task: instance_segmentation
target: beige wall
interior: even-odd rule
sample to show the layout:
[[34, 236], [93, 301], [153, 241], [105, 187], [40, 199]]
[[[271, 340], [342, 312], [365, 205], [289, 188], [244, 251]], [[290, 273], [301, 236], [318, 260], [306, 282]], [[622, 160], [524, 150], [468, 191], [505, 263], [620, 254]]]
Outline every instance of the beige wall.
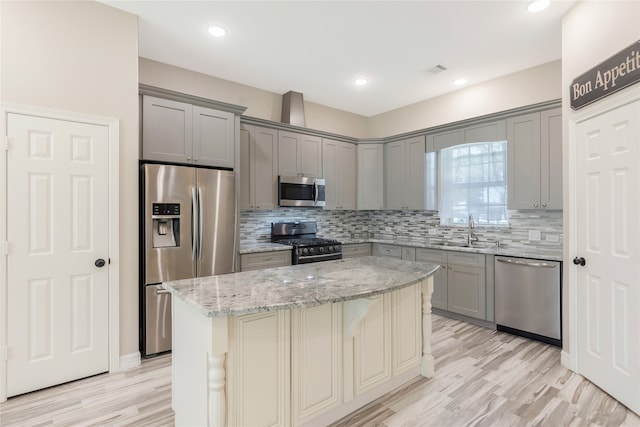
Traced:
[[[563, 65], [562, 70], [562, 82], [564, 161], [563, 169], [567, 172], [572, 161], [568, 154], [568, 128], [573, 112], [570, 108], [569, 89], [572, 80], [622, 49], [640, 39], [640, 1], [580, 1], [563, 17], [562, 44]], [[568, 285], [563, 290], [563, 314], [564, 351], [569, 351], [568, 324], [569, 310]], [[569, 260], [576, 254], [570, 254], [568, 243], [572, 237], [570, 227], [565, 226], [565, 260]], [[564, 195], [570, 194], [570, 182], [576, 178], [564, 173]], [[574, 273], [575, 269], [571, 267], [564, 269], [563, 283], [568, 283], [569, 275]], [[567, 207], [564, 211], [563, 223], [569, 226], [572, 214]], [[565, 206], [569, 207], [566, 199]]]
[[120, 355], [135, 353], [138, 349], [138, 226], [137, 222], [138, 190], [138, 102], [137, 17], [96, 2], [63, 2], [1, 1], [0, 5], [1, 19], [1, 54], [0, 101], [4, 104], [21, 104], [116, 118], [120, 120], [120, 313]]
[[[281, 118], [282, 95], [195, 72], [144, 58], [140, 58], [139, 65], [139, 75], [140, 83], [241, 106], [248, 108], [243, 115], [257, 118], [279, 122]], [[305, 115], [307, 128], [319, 130], [357, 138], [367, 137], [367, 119], [363, 116], [312, 103], [305, 100]]]
[[434, 98], [374, 116], [369, 119], [369, 132], [371, 137], [386, 137], [416, 130], [454, 122], [556, 99], [561, 98], [561, 62], [559, 60], [462, 89]]

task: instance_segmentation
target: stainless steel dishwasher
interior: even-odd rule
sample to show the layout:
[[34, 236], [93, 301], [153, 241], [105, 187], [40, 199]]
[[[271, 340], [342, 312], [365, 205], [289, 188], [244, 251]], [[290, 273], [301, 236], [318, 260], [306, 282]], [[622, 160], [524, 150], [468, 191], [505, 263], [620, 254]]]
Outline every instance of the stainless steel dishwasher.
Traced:
[[562, 346], [561, 325], [561, 262], [499, 256], [495, 256], [495, 318], [498, 330], [523, 336], [558, 346]]

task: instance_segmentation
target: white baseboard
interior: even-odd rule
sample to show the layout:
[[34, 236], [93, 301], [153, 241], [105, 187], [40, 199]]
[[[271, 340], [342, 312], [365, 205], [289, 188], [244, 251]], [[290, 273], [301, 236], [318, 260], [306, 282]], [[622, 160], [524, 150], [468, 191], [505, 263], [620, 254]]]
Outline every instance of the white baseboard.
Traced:
[[575, 372], [577, 372], [576, 368], [578, 367], [573, 366], [573, 362], [570, 354], [563, 350], [561, 353], [561, 365]]
[[127, 355], [120, 356], [120, 362], [119, 371], [125, 371], [139, 367], [141, 364], [141, 357], [139, 352], [135, 352]]

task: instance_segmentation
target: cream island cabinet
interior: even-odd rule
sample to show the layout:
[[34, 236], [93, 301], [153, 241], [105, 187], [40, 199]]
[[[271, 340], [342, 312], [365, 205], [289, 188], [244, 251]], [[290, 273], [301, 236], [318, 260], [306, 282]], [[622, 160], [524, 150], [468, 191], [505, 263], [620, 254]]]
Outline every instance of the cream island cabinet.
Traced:
[[433, 288], [432, 276], [439, 265], [404, 261], [396, 259], [367, 256], [354, 258], [170, 282], [163, 284], [172, 293], [173, 311], [173, 390], [172, 399], [176, 425], [223, 426], [248, 425], [326, 425], [350, 413], [419, 375], [430, 377], [434, 374], [434, 361], [431, 352], [431, 295]]

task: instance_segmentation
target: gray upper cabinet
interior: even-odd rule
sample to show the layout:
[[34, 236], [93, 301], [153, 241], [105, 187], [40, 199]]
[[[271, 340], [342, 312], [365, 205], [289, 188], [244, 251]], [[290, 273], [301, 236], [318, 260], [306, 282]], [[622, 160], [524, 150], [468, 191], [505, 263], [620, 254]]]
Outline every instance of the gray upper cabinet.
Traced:
[[303, 176], [323, 178], [322, 165], [322, 139], [315, 136], [285, 131], [278, 131], [278, 165], [279, 175], [284, 176]]
[[561, 108], [533, 113], [507, 119], [508, 161], [507, 169], [508, 189], [508, 209], [562, 209], [562, 139]]
[[323, 164], [322, 168], [324, 177], [326, 181], [326, 205], [324, 209], [354, 210], [356, 207], [356, 187], [357, 175], [356, 146], [350, 143], [327, 139], [323, 139], [323, 150], [322, 154]]
[[240, 131], [240, 209], [262, 209], [271, 210], [277, 208], [277, 157], [278, 143], [277, 130], [250, 125], [242, 124]]
[[383, 173], [384, 169], [384, 150], [382, 144], [359, 144], [357, 147], [357, 171], [358, 175], [357, 182], [357, 209], [362, 210], [380, 210], [384, 209], [384, 178]]
[[499, 120], [494, 122], [484, 123], [455, 130], [451, 130], [428, 135], [427, 140], [428, 151], [436, 151], [462, 144], [472, 143], [487, 142], [503, 141], [507, 139], [506, 124], [506, 120]]
[[232, 113], [196, 106], [186, 103], [148, 96], [143, 96], [142, 126], [143, 132], [142, 139], [143, 143], [142, 158], [148, 160], [230, 168], [234, 168], [235, 126], [235, 117]]
[[425, 209], [425, 155], [426, 147], [425, 136], [419, 136], [408, 139], [392, 142], [385, 144], [384, 153], [385, 199], [385, 208], [391, 210], [418, 209]]

